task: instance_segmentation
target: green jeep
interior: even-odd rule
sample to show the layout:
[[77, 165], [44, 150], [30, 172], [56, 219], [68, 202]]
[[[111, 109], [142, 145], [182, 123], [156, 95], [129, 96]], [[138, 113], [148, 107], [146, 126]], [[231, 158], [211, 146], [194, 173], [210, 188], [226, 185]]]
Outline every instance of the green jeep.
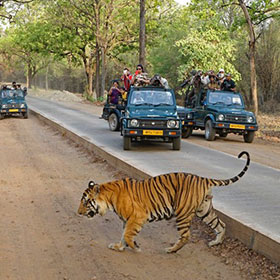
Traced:
[[124, 150], [130, 150], [132, 141], [143, 141], [141, 140], [172, 142], [173, 150], [180, 150], [181, 144], [181, 122], [178, 116], [177, 112], [175, 96], [173, 90], [160, 87], [155, 87], [149, 86], [147, 87], [131, 87], [128, 97], [128, 102], [124, 114], [121, 119], [121, 134], [123, 137], [123, 146]]
[[24, 118], [28, 118], [28, 107], [25, 100], [26, 91], [21, 89], [16, 89], [4, 88], [0, 90], [0, 119], [3, 119], [5, 116], [18, 115], [22, 116]]
[[193, 109], [194, 115], [194, 129], [198, 129], [205, 130], [205, 136], [206, 140], [211, 141], [215, 139], [216, 133], [221, 137], [226, 137], [228, 133], [243, 135], [244, 141], [248, 143], [253, 142], [255, 132], [258, 128], [256, 117], [252, 112], [246, 111], [243, 99], [240, 93], [225, 91], [213, 91], [209, 90], [205, 91], [202, 90], [195, 101], [195, 105]]

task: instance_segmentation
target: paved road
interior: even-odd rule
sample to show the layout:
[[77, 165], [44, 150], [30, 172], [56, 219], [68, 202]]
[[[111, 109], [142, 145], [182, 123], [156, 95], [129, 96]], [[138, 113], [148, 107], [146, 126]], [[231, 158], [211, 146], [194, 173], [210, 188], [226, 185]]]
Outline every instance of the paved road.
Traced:
[[[156, 175], [176, 171], [182, 171], [215, 178], [224, 179], [229, 178], [237, 174], [243, 168], [245, 161], [227, 154], [182, 141], [181, 151], [173, 151], [171, 145], [166, 143], [158, 144], [159, 143], [134, 144], [131, 151], [123, 151], [122, 146], [122, 138], [118, 132], [113, 132], [109, 131], [107, 123], [96, 116], [92, 114], [58, 104], [53, 102], [32, 97], [28, 97], [28, 103], [31, 109], [38, 112], [62, 125], [68, 129], [87, 139], [130, 164], [153, 176]], [[232, 186], [213, 189], [215, 208], [227, 214], [252, 228], [277, 241], [280, 242], [280, 170], [271, 168], [260, 164], [255, 163], [253, 158], [248, 172], [242, 180]], [[241, 151], [236, 151], [237, 156]]]

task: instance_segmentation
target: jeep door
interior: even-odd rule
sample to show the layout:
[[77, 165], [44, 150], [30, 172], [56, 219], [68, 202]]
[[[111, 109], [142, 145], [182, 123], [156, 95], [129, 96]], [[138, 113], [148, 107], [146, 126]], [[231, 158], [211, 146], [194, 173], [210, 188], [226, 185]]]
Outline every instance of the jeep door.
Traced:
[[207, 116], [207, 110], [206, 112], [204, 103], [205, 97], [207, 93], [204, 91], [200, 91], [200, 92], [196, 101], [195, 112], [195, 118], [196, 126], [203, 127], [204, 127], [204, 121], [206, 114]]

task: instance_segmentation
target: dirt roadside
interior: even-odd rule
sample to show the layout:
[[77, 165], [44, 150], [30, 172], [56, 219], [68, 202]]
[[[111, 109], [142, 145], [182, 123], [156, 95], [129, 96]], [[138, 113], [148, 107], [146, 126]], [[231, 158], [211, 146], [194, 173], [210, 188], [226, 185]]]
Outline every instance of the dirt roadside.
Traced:
[[43, 126], [34, 116], [26, 120], [14, 118], [3, 119], [0, 123], [1, 128], [0, 141], [0, 218], [0, 279], [24, 280], [41, 279], [87, 280], [94, 279], [110, 280], [115, 279], [209, 279], [214, 280], [266, 279], [280, 279], [280, 269], [261, 256], [244, 247], [236, 240], [226, 239], [223, 245], [209, 249], [206, 244], [213, 236], [198, 220], [193, 223], [191, 240], [181, 251], [173, 255], [168, 255], [164, 251], [177, 237], [174, 221], [147, 224], [136, 239], [142, 248], [141, 254], [128, 250], [123, 253], [116, 253], [106, 248], [109, 243], [119, 240], [122, 232], [122, 223], [112, 212], [103, 217], [97, 217], [92, 220], [77, 216], [76, 212], [82, 193], [90, 179], [101, 182], [123, 177], [104, 162], [63, 137], [47, 126]]

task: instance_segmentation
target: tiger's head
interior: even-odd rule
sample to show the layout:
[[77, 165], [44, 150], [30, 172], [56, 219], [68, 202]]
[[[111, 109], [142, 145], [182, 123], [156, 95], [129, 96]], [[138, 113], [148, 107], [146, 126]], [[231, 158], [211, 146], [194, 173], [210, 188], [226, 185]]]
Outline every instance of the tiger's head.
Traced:
[[87, 218], [91, 218], [93, 217], [97, 214], [103, 214], [101, 213], [100, 212], [100, 207], [98, 203], [98, 198], [100, 191], [100, 186], [92, 181], [90, 181], [88, 185], [88, 187], [84, 192], [81, 199], [80, 205], [78, 209], [78, 214], [81, 215], [89, 217]]

